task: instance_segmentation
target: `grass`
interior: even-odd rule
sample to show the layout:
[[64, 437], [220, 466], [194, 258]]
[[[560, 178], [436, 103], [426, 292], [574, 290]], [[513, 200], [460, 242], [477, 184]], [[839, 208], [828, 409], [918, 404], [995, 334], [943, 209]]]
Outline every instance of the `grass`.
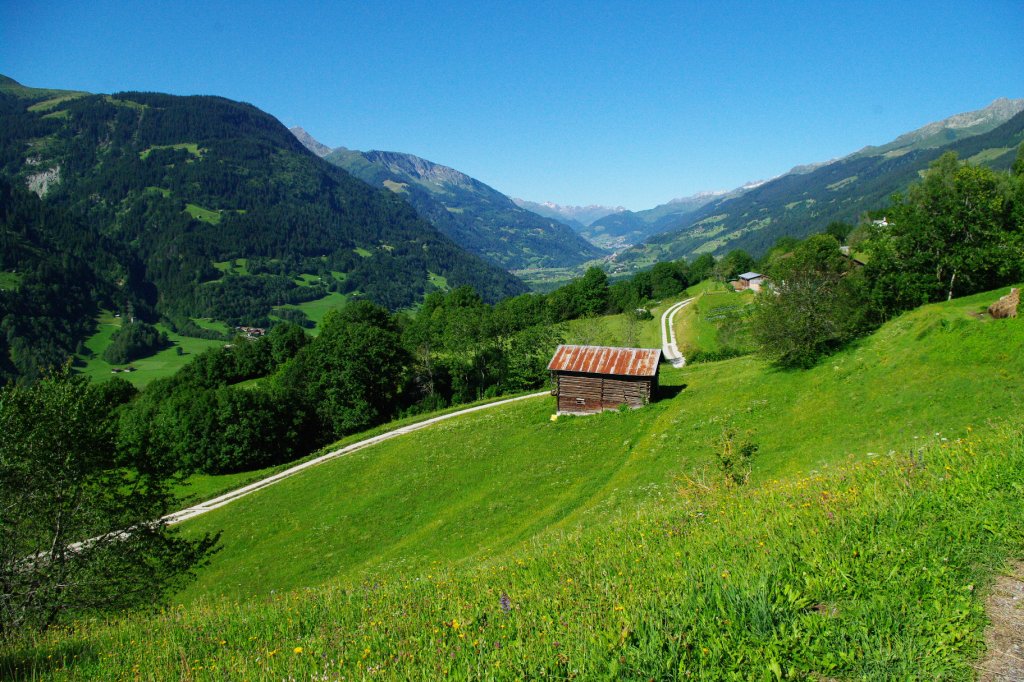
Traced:
[[210, 224], [219, 224], [221, 220], [221, 212], [204, 208], [192, 203], [187, 203], [185, 210], [192, 218]]
[[430, 284], [440, 291], [447, 291], [450, 289], [450, 285], [445, 277], [436, 273], [428, 272], [428, 279]]
[[63, 103], [86, 96], [88, 93], [80, 92], [65, 92], [54, 97], [34, 104], [28, 107], [28, 111], [32, 112], [51, 111]]
[[[240, 597], [395, 569], [415, 572], [431, 561], [456, 562], [496, 552], [547, 528], [585, 523], [656, 497], [681, 476], [693, 476], [713, 465], [710, 446], [727, 422], [752, 432], [762, 448], [752, 480], [756, 484], [824, 469], [850, 456], [906, 448], [935, 433], [949, 434], [994, 416], [1011, 414], [1024, 405], [1019, 379], [1024, 357], [1012, 350], [1024, 344], [1024, 323], [978, 321], [965, 314], [988, 298], [927, 308], [889, 324], [875, 337], [808, 372], [774, 372], [750, 357], [678, 370], [662, 368], [662, 385], [687, 387], [679, 395], [635, 412], [550, 422], [551, 399], [539, 399], [456, 420], [354, 454], [194, 521], [194, 530], [225, 529], [225, 549], [183, 598], [217, 595]], [[287, 561], [263, 561], [268, 556], [292, 557]]]
[[660, 318], [665, 309], [678, 301], [674, 299], [657, 303], [649, 309], [653, 319], [636, 323], [631, 321], [628, 315], [621, 314], [575, 320], [564, 323], [564, 333], [567, 343], [648, 348], [661, 348]]
[[[674, 321], [676, 333], [677, 345], [684, 357], [688, 357], [698, 351], [707, 352], [717, 352], [722, 350], [724, 345], [721, 336], [721, 324], [725, 316], [740, 313], [745, 305], [753, 302], [753, 291], [736, 292], [726, 285], [708, 280], [690, 292], [696, 299], [676, 315]], [[745, 343], [745, 338], [733, 339], [733, 346], [737, 340]]]
[[158, 145], [152, 146], [140, 152], [139, 156], [141, 160], [146, 160], [154, 150], [168, 149], [181, 150], [185, 150], [194, 158], [201, 158], [205, 150], [199, 148], [197, 143], [180, 143], [169, 145]]
[[216, 600], [111, 622], [81, 621], [68, 633], [31, 634], [0, 659], [0, 672], [12, 677], [48, 676], [57, 679], [187, 678], [192, 679], [363, 679], [531, 679], [541, 677], [592, 679], [836, 679], [968, 679], [972, 661], [982, 650], [983, 594], [992, 574], [1009, 555], [1024, 551], [1024, 537], [1016, 512], [1024, 501], [1024, 440], [1018, 423], [962, 438], [930, 442], [909, 455], [890, 455], [843, 465], [832, 472], [748, 489], [685, 484], [664, 499], [594, 525], [551, 534], [470, 565], [435, 565], [422, 573], [390, 569], [366, 581], [339, 580], [319, 590], [302, 589], [247, 601]]
[[17, 291], [20, 287], [22, 279], [22, 275], [20, 273], [4, 271], [0, 271], [0, 290], [6, 290]]
[[307, 317], [313, 321], [316, 325], [315, 329], [309, 330], [311, 334], [316, 335], [325, 315], [329, 311], [343, 306], [348, 299], [347, 295], [336, 292], [332, 292], [321, 298], [297, 304], [288, 304], [276, 307], [275, 309], [298, 309], [305, 313]]
[[192, 321], [201, 328], [214, 331], [225, 334], [234, 334], [234, 329], [224, 322], [218, 320], [214, 320], [210, 318], [196, 318]]
[[[661, 371], [667, 397], [641, 410], [551, 421], [552, 398], [538, 398], [455, 419], [332, 461], [186, 524], [186, 533], [223, 528], [225, 548], [170, 610], [154, 615], [77, 622], [72, 631], [29, 636], [0, 656], [0, 676], [120, 679], [138, 674], [158, 678], [538, 678], [869, 679], [966, 678], [982, 646], [984, 588], [1005, 558], [1024, 553], [1024, 529], [1018, 512], [1024, 502], [1023, 321], [976, 318], [996, 293], [921, 308], [890, 322], [871, 337], [804, 372], [780, 372], [750, 357]], [[722, 486], [712, 446], [726, 424], [748, 433], [760, 445], [748, 486]]]
[[236, 259], [227, 261], [215, 262], [213, 264], [215, 268], [226, 274], [231, 274], [243, 276], [247, 276], [251, 274], [248, 268], [249, 262], [247, 258], [238, 258]]
[[[194, 355], [211, 348], [221, 347], [224, 341], [191, 338], [176, 334], [163, 324], [158, 322], [155, 327], [168, 336], [171, 346], [151, 356], [133, 361], [129, 363], [137, 371], [115, 375], [129, 381], [140, 389], [155, 379], [171, 375], [192, 359]], [[103, 311], [97, 319], [97, 331], [83, 343], [88, 353], [78, 357], [79, 365], [75, 369], [95, 381], [105, 381], [114, 376], [111, 371], [114, 366], [101, 359], [103, 352], [110, 343], [112, 335], [121, 326], [121, 320], [108, 311]], [[203, 321], [196, 321], [203, 327], [220, 329], [221, 323]], [[177, 348], [181, 348], [182, 354], [178, 354]]]

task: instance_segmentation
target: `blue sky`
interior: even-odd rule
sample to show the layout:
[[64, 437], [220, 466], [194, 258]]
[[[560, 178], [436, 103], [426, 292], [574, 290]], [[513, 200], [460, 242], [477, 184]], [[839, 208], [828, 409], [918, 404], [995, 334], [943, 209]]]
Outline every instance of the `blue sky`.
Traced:
[[290, 126], [300, 125], [327, 145], [410, 152], [464, 171], [510, 195], [565, 204], [609, 204], [641, 209], [702, 190], [727, 189], [782, 173], [795, 165], [845, 155], [867, 144], [880, 144], [928, 122], [984, 106], [997, 97], [1024, 97], [1024, 1], [987, 2], [621, 3], [581, 2], [350, 3], [100, 2], [3, 3], [0, 7], [0, 72], [28, 85], [94, 91], [149, 90], [183, 94], [216, 94], [253, 103]]

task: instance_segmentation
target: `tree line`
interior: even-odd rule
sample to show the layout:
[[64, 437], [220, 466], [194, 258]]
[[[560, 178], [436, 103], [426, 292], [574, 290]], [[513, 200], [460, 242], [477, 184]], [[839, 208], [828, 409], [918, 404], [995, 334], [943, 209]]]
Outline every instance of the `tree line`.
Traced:
[[[763, 356], [783, 367], [808, 367], [855, 338], [869, 332], [896, 315], [926, 303], [942, 301], [1020, 282], [1024, 277], [1024, 143], [1009, 174], [961, 161], [951, 152], [935, 160], [920, 182], [914, 183], [905, 194], [894, 196], [889, 206], [866, 217], [858, 227], [833, 223], [825, 233], [800, 242], [783, 240], [763, 258], [764, 272], [769, 275], [772, 289], [758, 297], [750, 324]], [[863, 266], [838, 249], [844, 240], [851, 254], [863, 254]]]

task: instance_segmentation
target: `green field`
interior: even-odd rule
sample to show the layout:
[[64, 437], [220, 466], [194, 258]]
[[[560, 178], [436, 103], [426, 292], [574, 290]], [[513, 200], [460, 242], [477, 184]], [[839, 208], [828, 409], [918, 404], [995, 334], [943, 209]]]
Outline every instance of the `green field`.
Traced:
[[214, 267], [224, 273], [245, 276], [251, 274], [248, 268], [249, 261], [245, 258], [240, 258], [232, 260], [213, 263]]
[[193, 321], [196, 325], [204, 329], [210, 330], [229, 335], [233, 335], [235, 330], [225, 323], [221, 321], [210, 319], [212, 318], [194, 318]]
[[446, 291], [450, 290], [450, 286], [447, 280], [444, 276], [431, 272], [427, 274], [429, 282], [439, 291]]
[[200, 221], [215, 225], [220, 223], [221, 219], [221, 212], [204, 208], [195, 204], [187, 203], [185, 210], [192, 218]]
[[[697, 299], [676, 314], [674, 321], [677, 345], [684, 357], [688, 357], [697, 351], [716, 352], [722, 350], [721, 327], [724, 315], [742, 313], [742, 307], [753, 302], [753, 291], [736, 292], [726, 285], [709, 280], [692, 289], [691, 293]], [[744, 335], [737, 335], [738, 339], [733, 339], [735, 347], [737, 341], [744, 345], [749, 343], [749, 339]]]
[[307, 273], [303, 273], [296, 276], [295, 282], [297, 285], [307, 287], [322, 283], [321, 277], [317, 275]]
[[0, 290], [16, 290], [20, 288], [22, 277], [20, 273], [0, 271]]
[[[224, 341], [191, 338], [178, 335], [161, 323], [155, 324], [156, 328], [165, 333], [172, 345], [151, 356], [133, 361], [129, 363], [137, 371], [113, 375], [111, 370], [115, 367], [122, 367], [127, 365], [112, 366], [102, 359], [103, 352], [110, 343], [112, 335], [121, 326], [121, 320], [108, 311], [104, 311], [97, 319], [97, 331], [83, 343], [89, 354], [76, 357], [76, 370], [96, 381], [104, 381], [113, 376], [124, 378], [140, 388], [157, 378], [170, 376], [188, 362], [196, 355], [210, 348], [218, 348], [224, 345]], [[196, 321], [205, 328], [221, 329], [227, 327], [221, 323], [208, 321]], [[178, 354], [178, 347], [183, 354]]]
[[315, 323], [316, 327], [309, 331], [310, 334], [316, 335], [325, 315], [329, 311], [343, 306], [348, 299], [347, 295], [336, 292], [332, 292], [321, 298], [297, 304], [289, 304], [275, 307], [275, 309], [296, 309], [305, 313], [307, 317]]
[[[186, 533], [223, 529], [224, 548], [168, 611], [151, 616], [77, 623], [72, 635], [58, 631], [33, 639], [0, 661], [0, 673], [68, 678], [181, 677], [209, 679], [273, 678], [644, 679], [967, 679], [982, 648], [984, 590], [1007, 557], [1024, 555], [1024, 423], [1023, 418], [1024, 320], [992, 320], [978, 314], [998, 295], [992, 293], [914, 310], [807, 372], [774, 371], [752, 356], [662, 371], [662, 399], [641, 410], [551, 421], [552, 398], [538, 398], [451, 420], [324, 464], [185, 524]], [[760, 445], [746, 486], [724, 486], [713, 452], [726, 424]], [[212, 492], [218, 481], [201, 481], [199, 487]]]
[[[887, 325], [874, 337], [807, 372], [775, 372], [751, 357], [682, 369], [662, 368], [662, 385], [687, 387], [678, 394], [637, 412], [552, 421], [549, 397], [458, 420], [344, 458], [193, 522], [195, 530], [225, 529], [225, 549], [188, 592], [188, 598], [214, 594], [241, 596], [317, 583], [335, 576], [355, 577], [391, 565], [414, 571], [433, 560], [456, 561], [491, 553], [551, 526], [566, 527], [664, 493], [682, 476], [699, 476], [711, 466], [710, 444], [727, 420], [755, 433], [762, 450], [753, 477], [755, 484], [823, 469], [852, 456], [903, 449], [935, 433], [956, 433], [991, 416], [1009, 415], [1024, 404], [1019, 379], [1024, 363], [1024, 323], [975, 320], [966, 313], [982, 309], [992, 295], [922, 309]], [[263, 556], [291, 556], [288, 562], [263, 562]]]
[[196, 143], [180, 143], [168, 145], [158, 145], [152, 146], [140, 152], [139, 155], [140, 159], [144, 160], [148, 158], [152, 151], [164, 149], [185, 150], [194, 158], [200, 158], [205, 150], [199, 148]]
[[574, 320], [563, 323], [564, 335], [567, 343], [587, 345], [598, 345], [652, 348], [661, 348], [662, 342], [660, 327], [660, 318], [665, 309], [684, 297], [677, 298], [657, 303], [648, 310], [654, 319], [638, 322], [631, 321], [626, 314], [620, 314]]

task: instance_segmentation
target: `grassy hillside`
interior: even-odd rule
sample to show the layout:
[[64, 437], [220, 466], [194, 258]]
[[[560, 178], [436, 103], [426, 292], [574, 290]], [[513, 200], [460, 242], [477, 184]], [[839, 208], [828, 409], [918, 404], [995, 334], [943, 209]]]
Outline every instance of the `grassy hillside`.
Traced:
[[[110, 378], [114, 367], [133, 366], [136, 371], [116, 375], [129, 381], [137, 387], [143, 387], [155, 379], [169, 376], [173, 374], [196, 355], [210, 348], [218, 348], [224, 346], [224, 341], [186, 337], [175, 333], [162, 323], [157, 323], [156, 328], [167, 335], [171, 345], [150, 356], [121, 365], [111, 365], [101, 358], [110, 343], [112, 335], [121, 326], [122, 318], [116, 318], [108, 311], [102, 311], [96, 322], [96, 332], [82, 344], [85, 352], [78, 357], [77, 371], [88, 376], [94, 381], [103, 381]], [[228, 329], [224, 324], [207, 321], [196, 321], [202, 326], [220, 331]]]
[[[920, 309], [885, 326], [877, 335], [806, 374], [766, 370], [756, 358], [745, 358], [675, 370], [662, 368], [662, 384], [670, 389], [686, 386], [679, 394], [638, 412], [550, 422], [550, 398], [461, 419], [355, 454], [193, 522], [195, 531], [225, 528], [225, 549], [185, 597], [213, 594], [245, 595], [313, 584], [337, 575], [353, 577], [391, 565], [414, 571], [435, 559], [449, 561], [498, 551], [551, 525], [572, 525], [585, 517], [584, 511], [605, 513], [647, 498], [683, 475], [695, 475], [712, 465], [711, 445], [727, 421], [753, 431], [762, 449], [753, 476], [754, 483], [819, 469], [848, 456], [908, 447], [936, 432], [947, 434], [1021, 408], [1019, 375], [1024, 366], [1024, 324], [971, 318], [993, 297], [988, 295]], [[288, 559], [268, 562], [267, 555]]]
[[[153, 618], [77, 624], [74, 634], [52, 633], [0, 658], [0, 671], [110, 678], [133, 676], [209, 678], [358, 677], [412, 678], [673, 677], [716, 679], [735, 673], [754, 679], [967, 677], [981, 646], [983, 588], [1006, 556], [1024, 553], [1024, 528], [1019, 521], [1024, 463], [1021, 376], [1024, 369], [1024, 320], [993, 320], [977, 315], [997, 294], [990, 293], [915, 310], [882, 327], [877, 334], [806, 372], [775, 372], [751, 357], [662, 371], [663, 399], [640, 411], [550, 421], [552, 400], [540, 398], [457, 419], [333, 461], [187, 524], [187, 533], [224, 528], [224, 549], [173, 608]], [[747, 487], [723, 487], [712, 449], [725, 425], [734, 426], [760, 445]]]
[[[727, 285], [709, 280], [690, 292], [696, 299], [688, 306], [679, 311], [674, 320], [678, 346], [684, 357], [690, 358], [696, 353], [718, 353], [726, 349], [745, 350], [751, 346], [748, 327], [742, 320], [746, 306], [753, 302], [753, 291], [735, 292]], [[729, 326], [729, 317], [737, 317], [741, 320]]]

